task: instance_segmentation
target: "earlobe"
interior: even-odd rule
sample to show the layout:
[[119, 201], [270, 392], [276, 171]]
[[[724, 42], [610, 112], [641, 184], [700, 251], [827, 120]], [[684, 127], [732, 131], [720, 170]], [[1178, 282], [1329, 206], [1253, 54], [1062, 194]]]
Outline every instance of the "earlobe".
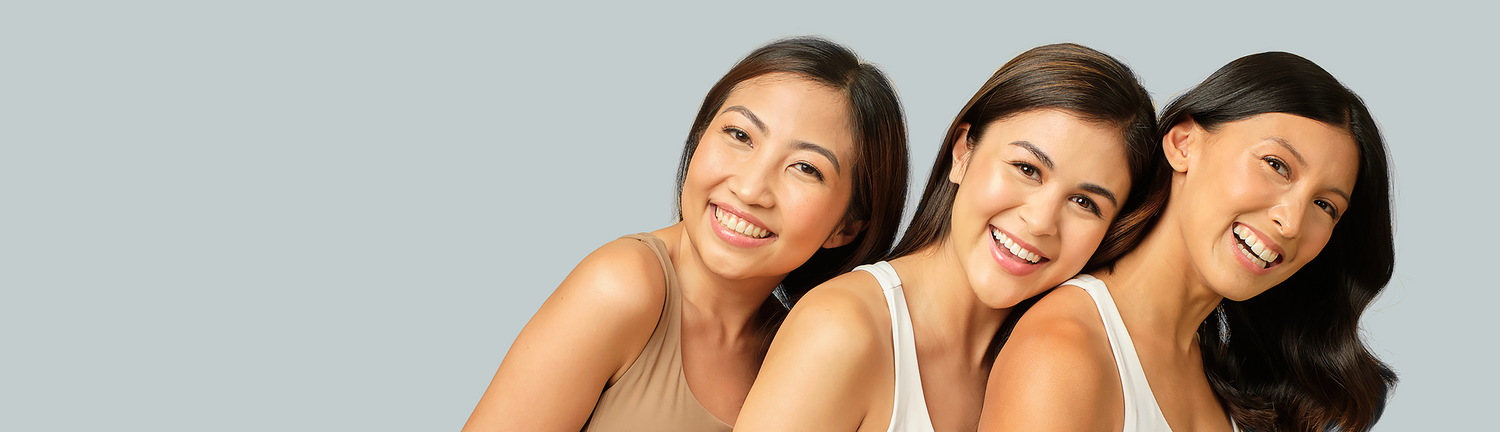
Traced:
[[1201, 138], [1204, 131], [1190, 118], [1175, 124], [1162, 138], [1161, 142], [1163, 151], [1171, 167], [1178, 172], [1187, 172], [1192, 153]]
[[971, 126], [967, 123], [961, 123], [958, 127], [958, 135], [952, 144], [952, 156], [953, 160], [950, 168], [949, 177], [950, 182], [957, 184], [961, 183], [967, 168], [969, 157], [972, 151], [967, 134]]
[[863, 230], [868, 221], [846, 221], [840, 224], [822, 246], [822, 248], [828, 249], [840, 247], [844, 246], [852, 242]]

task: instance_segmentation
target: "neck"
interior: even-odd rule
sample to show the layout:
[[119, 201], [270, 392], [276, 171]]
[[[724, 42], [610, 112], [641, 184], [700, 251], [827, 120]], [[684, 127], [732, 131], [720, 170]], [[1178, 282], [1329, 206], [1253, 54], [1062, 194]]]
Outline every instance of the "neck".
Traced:
[[1198, 328], [1223, 298], [1207, 286], [1204, 278], [1195, 271], [1174, 219], [1168, 212], [1137, 248], [1117, 261], [1112, 271], [1093, 274], [1107, 285], [1133, 338], [1140, 337], [1170, 337], [1169, 344], [1183, 354], [1190, 352], [1197, 343], [1196, 336]]
[[945, 242], [891, 261], [901, 278], [906, 301], [911, 312], [919, 348], [929, 348], [960, 356], [980, 367], [988, 361], [985, 356], [999, 328], [1011, 309], [993, 309], [982, 303], [975, 294], [956, 252]]
[[761, 319], [758, 311], [785, 275], [745, 279], [731, 279], [720, 276], [707, 268], [680, 223], [653, 233], [666, 242], [681, 288], [685, 320], [703, 324], [705, 329], [731, 339], [746, 336], [753, 336], [758, 333]]

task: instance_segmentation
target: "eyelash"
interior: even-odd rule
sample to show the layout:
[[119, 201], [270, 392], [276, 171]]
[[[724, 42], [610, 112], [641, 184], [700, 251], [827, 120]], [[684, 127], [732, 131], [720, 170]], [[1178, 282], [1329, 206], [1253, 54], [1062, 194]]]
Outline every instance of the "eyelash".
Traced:
[[1039, 182], [1041, 181], [1040, 170], [1029, 163], [1023, 162], [1012, 162], [1011, 164], [1017, 168], [1022, 174]]
[[1267, 156], [1262, 159], [1276, 171], [1280, 175], [1285, 178], [1289, 178], [1290, 174], [1288, 165], [1280, 159], [1273, 156]]
[[722, 129], [722, 132], [727, 134], [732, 138], [739, 142], [749, 145], [751, 146], [749, 134], [739, 128], [731, 126], [727, 126]]
[[1332, 204], [1332, 203], [1325, 200], [1316, 200], [1313, 204], [1317, 205], [1330, 215], [1334, 220], [1338, 220], [1340, 216], [1337, 207]]
[[1102, 217], [1101, 209], [1099, 207], [1094, 201], [1084, 196], [1076, 196], [1078, 195], [1068, 198], [1073, 202], [1079, 205], [1096, 216]]
[[797, 169], [797, 171], [815, 178], [820, 182], [824, 182], [825, 178], [821, 171], [811, 164], [806, 162], [799, 161], [791, 165], [791, 167]]

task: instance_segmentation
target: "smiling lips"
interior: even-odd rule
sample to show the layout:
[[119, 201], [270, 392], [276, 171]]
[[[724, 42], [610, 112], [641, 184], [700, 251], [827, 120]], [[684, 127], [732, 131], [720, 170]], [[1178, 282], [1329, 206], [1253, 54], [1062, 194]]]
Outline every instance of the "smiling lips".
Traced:
[[715, 206], [714, 214], [719, 223], [724, 227], [739, 234], [755, 239], [763, 239], [768, 237], [773, 233], [768, 230]]
[[1034, 251], [1028, 249], [1010, 238], [1000, 230], [992, 226], [990, 230], [992, 237], [1001, 248], [1009, 252], [1013, 255], [1034, 265], [1047, 258], [1043, 257]]
[[1238, 224], [1232, 230], [1235, 236], [1239, 241], [1239, 249], [1242, 254], [1253, 263], [1264, 269], [1279, 263], [1280, 254], [1273, 250], [1271, 243], [1263, 239], [1253, 230], [1242, 224]]

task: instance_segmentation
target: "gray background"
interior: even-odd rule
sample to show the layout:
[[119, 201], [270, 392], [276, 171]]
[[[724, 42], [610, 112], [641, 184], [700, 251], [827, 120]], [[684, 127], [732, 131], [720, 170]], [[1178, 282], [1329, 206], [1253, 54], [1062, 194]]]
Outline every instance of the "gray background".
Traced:
[[1160, 104], [1235, 57], [1267, 50], [1295, 51], [1319, 63], [1363, 96], [1384, 128], [1396, 164], [1397, 276], [1363, 321], [1371, 345], [1403, 378], [1379, 431], [1481, 427], [1496, 403], [1492, 319], [1497, 296], [1491, 277], [1468, 275], [1493, 268], [1493, 169], [1496, 90], [1494, 10], [1424, 1], [1400, 6], [1255, 2], [1253, 7], [1170, 4], [1050, 4], [1046, 6], [741, 2], [661, 4], [499, 4], [483, 2], [242, 2], [238, 5], [155, 1], [130, 4], [55, 2], [0, 5], [0, 430], [455, 430], [461, 426], [519, 329], [578, 260], [613, 237], [669, 225], [675, 162], [696, 107], [712, 82], [752, 48], [777, 37], [814, 33], [831, 37], [885, 68], [898, 87], [909, 116], [915, 184], [925, 178], [946, 123], [992, 71], [1017, 53], [1040, 44], [1072, 40], [1115, 55], [1131, 63]]

